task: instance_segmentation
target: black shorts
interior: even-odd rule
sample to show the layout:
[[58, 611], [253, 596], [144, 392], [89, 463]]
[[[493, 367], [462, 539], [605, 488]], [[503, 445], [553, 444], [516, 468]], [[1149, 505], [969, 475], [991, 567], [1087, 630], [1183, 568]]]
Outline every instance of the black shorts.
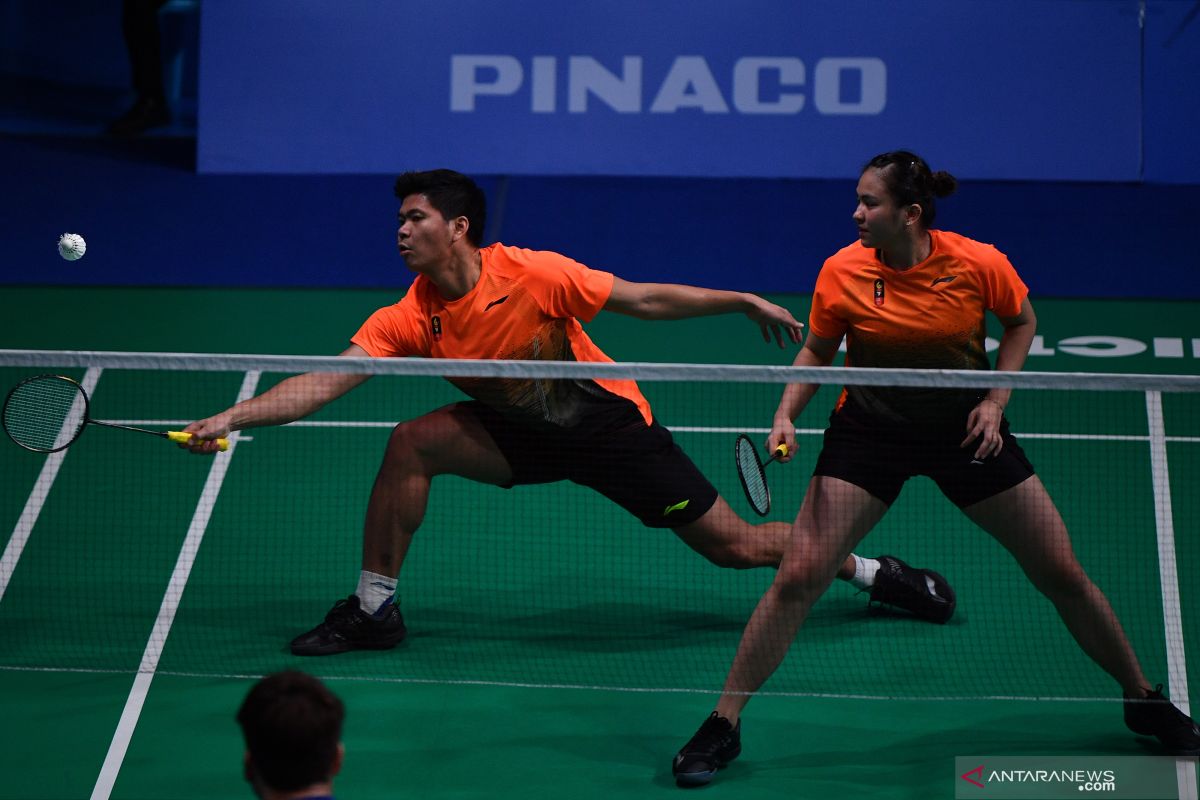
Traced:
[[696, 521], [712, 507], [719, 493], [674, 441], [669, 431], [655, 421], [648, 427], [635, 404], [618, 401], [572, 428], [561, 428], [530, 424], [503, 414], [478, 401], [464, 401], [458, 407], [474, 414], [491, 436], [513, 470], [513, 481], [504, 488], [566, 480], [594, 489], [634, 515], [647, 527], [672, 528]]
[[813, 474], [838, 478], [863, 488], [890, 507], [896, 500], [905, 481], [916, 474], [932, 478], [945, 496], [962, 509], [1014, 487], [1035, 474], [1034, 468], [1010, 431], [1007, 420], [1002, 419], [1000, 431], [1004, 445], [1000, 453], [980, 460], [974, 458], [978, 443], [974, 442], [965, 447], [959, 447], [966, 432], [966, 416], [956, 422], [957, 428], [942, 429], [940, 435], [918, 432], [874, 419], [848, 403], [831, 415], [830, 424], [824, 435], [824, 444]]

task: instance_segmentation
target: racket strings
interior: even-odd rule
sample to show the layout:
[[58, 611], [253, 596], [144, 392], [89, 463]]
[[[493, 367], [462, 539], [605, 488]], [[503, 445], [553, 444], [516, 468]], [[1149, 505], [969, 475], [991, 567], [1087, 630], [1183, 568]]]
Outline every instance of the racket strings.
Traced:
[[54, 451], [70, 444], [86, 423], [86, 399], [80, 387], [70, 380], [54, 376], [42, 376], [25, 382], [15, 387], [6, 400], [3, 411], [3, 427], [12, 439], [21, 446], [38, 451]]
[[745, 439], [737, 441], [736, 456], [748, 499], [758, 513], [764, 513], [769, 507], [770, 500], [763, 467], [752, 443]]

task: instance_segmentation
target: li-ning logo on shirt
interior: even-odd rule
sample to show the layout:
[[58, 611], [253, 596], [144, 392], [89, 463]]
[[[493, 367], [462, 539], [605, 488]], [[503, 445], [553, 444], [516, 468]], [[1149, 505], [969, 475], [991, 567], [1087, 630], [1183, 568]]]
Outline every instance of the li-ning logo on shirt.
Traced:
[[431, 330], [434, 341], [440, 341], [442, 338], [442, 327], [440, 317], [435, 315], [431, 319]]
[[950, 275], [946, 276], [942, 276], [934, 279], [933, 280], [930, 285], [934, 286], [940, 283], [947, 283], [951, 282], [957, 278], [957, 275]]
[[883, 279], [876, 279], [874, 282], [874, 304], [877, 306], [883, 306], [885, 298], [884, 289], [885, 285]]
[[494, 306], [498, 305], [505, 302], [509, 298], [509, 294], [504, 296], [490, 302], [485, 306], [484, 310], [485, 312]]

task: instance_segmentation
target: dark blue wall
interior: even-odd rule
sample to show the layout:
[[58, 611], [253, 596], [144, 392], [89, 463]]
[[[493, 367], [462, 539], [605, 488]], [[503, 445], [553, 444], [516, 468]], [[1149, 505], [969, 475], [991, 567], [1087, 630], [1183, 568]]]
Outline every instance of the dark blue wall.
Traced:
[[[27, 138], [6, 140], [0, 148], [0, 170], [11, 188], [0, 195], [0, 284], [404, 287], [411, 279], [394, 248], [396, 202], [392, 195], [392, 176], [211, 176], [192, 172], [190, 144], [156, 139], [118, 146], [95, 140]], [[510, 244], [556, 250], [631, 280], [674, 281], [766, 292], [809, 292], [822, 259], [853, 239], [854, 182], [835, 181], [627, 178], [483, 178], [493, 208], [488, 233]], [[1144, 185], [964, 182], [958, 194], [940, 203], [938, 225], [993, 243], [1008, 254], [1037, 296], [1200, 298], [1200, 263], [1192, 240], [1200, 205], [1197, 187]], [[60, 260], [54, 246], [59, 233], [80, 232], [89, 242], [88, 254], [77, 263]]]
[[[72, 138], [25, 135], [0, 138], [0, 284], [111, 285], [405, 287], [410, 278], [394, 250], [395, 205], [389, 172], [365, 175], [197, 175], [195, 140], [150, 138], [119, 145], [94, 136], [106, 120], [102, 115]], [[938, 224], [995, 244], [1010, 256], [1035, 293], [1044, 296], [1200, 299], [1200, 262], [1193, 240], [1200, 209], [1200, 188], [1187, 178], [1200, 173], [1200, 148], [1195, 145], [1200, 96], [1193, 86], [1200, 71], [1200, 0], [1146, 3], [1144, 49], [1144, 183], [963, 181], [959, 195], [942, 202]], [[822, 259], [852, 239], [853, 180], [482, 176], [494, 210], [489, 233], [507, 243], [559, 251], [632, 280], [680, 281], [765, 292], [808, 291]], [[120, 93], [129, 81], [118, 16], [121, 2], [0, 0], [0, 78], [15, 75], [85, 91]], [[89, 242], [88, 255], [76, 264], [59, 260], [53, 246], [59, 233], [80, 232]], [[0, 134], [37, 129], [37, 119], [12, 126], [11, 95], [0, 95]], [[397, 170], [434, 166], [418, 151], [396, 162]], [[1118, 1], [1101, 4], [1120, 13], [1140, 5]], [[890, 146], [923, 146], [900, 135]], [[170, 46], [179, 46], [178, 32], [166, 24]], [[934, 167], [957, 170], [928, 153]], [[1072, 0], [1045, 0], [1049, 4], [1080, 6]], [[1021, 124], [1038, 127], [1043, 121], [1030, 117]], [[979, 131], [984, 142], [998, 133]]]

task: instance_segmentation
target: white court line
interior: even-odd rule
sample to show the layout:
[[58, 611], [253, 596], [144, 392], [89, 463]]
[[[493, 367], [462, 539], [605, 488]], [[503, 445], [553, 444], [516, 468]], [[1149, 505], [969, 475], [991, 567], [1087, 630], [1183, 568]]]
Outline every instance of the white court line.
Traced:
[[[712, 696], [712, 687], [632, 686], [469, 679], [414, 678], [401, 676], [393, 677], [365, 674], [326, 674], [313, 672], [313, 676], [328, 681], [348, 681], [413, 685], [452, 686], [473, 686], [530, 689], [571, 690], [642, 694], [693, 694]], [[1120, 703], [1121, 699], [1109, 693], [1102, 696], [977, 695], [924, 695], [841, 693], [761, 689], [751, 694], [758, 697], [809, 698], [859, 700], [890, 700], [914, 702], [932, 701], [961, 703], [983, 701], [993, 702]], [[107, 668], [12, 667], [0, 665], [0, 672], [67, 674], [124, 675], [127, 670]], [[255, 680], [264, 677], [263, 673], [196, 672], [181, 670], [158, 670], [155, 674], [174, 677], [225, 680]]]
[[[31, 533], [69, 449], [48, 454], [39, 475], [16, 524], [12, 535], [0, 559], [0, 599], [2, 599]], [[90, 397], [102, 373], [102, 368], [88, 368], [80, 385]], [[61, 439], [68, 427], [72, 427], [79, 421], [73, 409], [57, 438]]]
[[[135, 729], [160, 657], [176, 613], [218, 495], [238, 442], [236, 433], [229, 437], [229, 451], [216, 454], [155, 621], [129, 695], [92, 793], [91, 800], [107, 800], [110, 796]], [[254, 395], [261, 373], [256, 370], [245, 374], [238, 396], [238, 403]]]
[[[1159, 391], [1147, 391], [1145, 395], [1149, 429], [1152, 481], [1156, 523], [1167, 659], [1167, 673], [1170, 699], [1185, 713], [1190, 714], [1190, 706], [1177, 565], [1172, 503], [1161, 395]], [[1197, 778], [1196, 767], [1190, 759], [1176, 759], [1178, 795], [1181, 800], [1197, 800]]]

